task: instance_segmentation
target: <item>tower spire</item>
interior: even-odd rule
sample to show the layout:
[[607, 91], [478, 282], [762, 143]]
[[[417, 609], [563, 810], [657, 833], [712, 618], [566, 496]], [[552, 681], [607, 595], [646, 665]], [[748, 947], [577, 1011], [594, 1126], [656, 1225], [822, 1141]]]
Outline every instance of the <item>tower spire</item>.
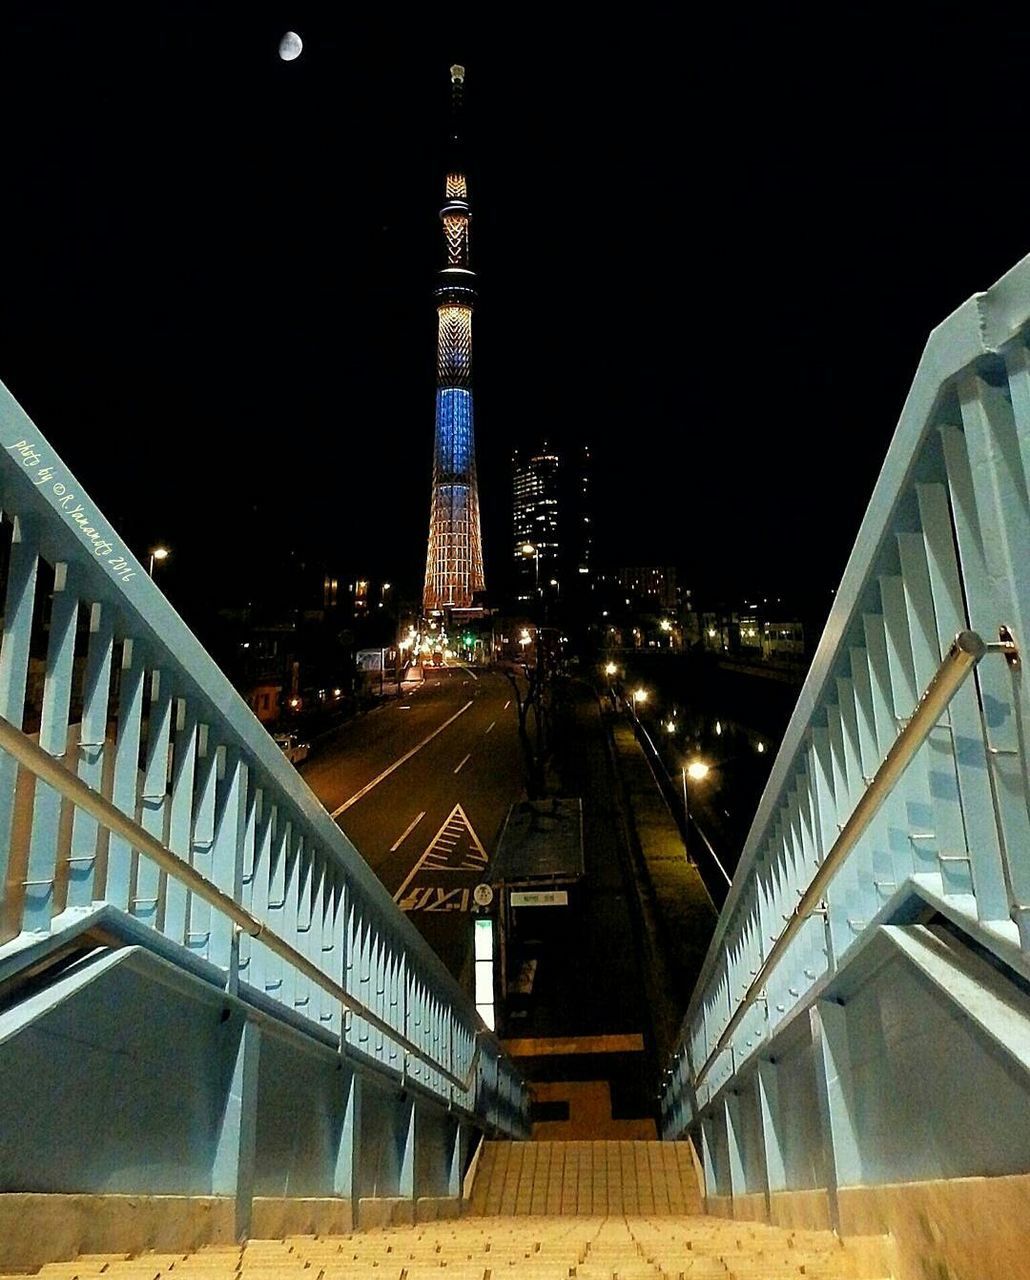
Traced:
[[[471, 215], [464, 162], [456, 151], [449, 158], [444, 187], [445, 202], [440, 212], [444, 238], [445, 263], [438, 273], [435, 290], [438, 318], [436, 411], [430, 526], [422, 610], [427, 614], [448, 609], [469, 610], [475, 607], [473, 597], [484, 588], [482, 549], [474, 447], [472, 383], [472, 314], [476, 299], [475, 276], [470, 263], [469, 230]], [[451, 143], [461, 143], [465, 69], [457, 64], [450, 69], [452, 92]]]
[[455, 142], [462, 142], [465, 68], [458, 63], [450, 67], [451, 85], [451, 140]]

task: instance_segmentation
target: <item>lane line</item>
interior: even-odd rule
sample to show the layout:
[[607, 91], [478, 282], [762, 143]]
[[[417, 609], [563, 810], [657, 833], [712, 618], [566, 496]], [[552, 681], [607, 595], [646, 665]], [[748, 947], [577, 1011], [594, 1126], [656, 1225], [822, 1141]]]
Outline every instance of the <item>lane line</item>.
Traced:
[[494, 727], [497, 721], [493, 721], [488, 727], [485, 731], [484, 736], [490, 732]]
[[461, 665], [461, 669], [467, 671], [472, 678], [474, 680], [478, 681], [478, 675], [469, 668], [467, 666]]
[[425, 816], [426, 811], [421, 811], [412, 821], [397, 840], [390, 848], [389, 852], [396, 852], [400, 846], [408, 836]]
[[425, 738], [388, 767], [375, 778], [364, 786], [329, 815], [335, 820], [382, 781], [410, 759], [472, 706], [474, 701], [470, 700]]
[[507, 710], [508, 708], [511, 704], [511, 700], [509, 699], [504, 705], [504, 706], [503, 710]]
[[457, 774], [467, 762], [470, 758], [470, 753], [463, 758], [453, 771], [454, 774]]

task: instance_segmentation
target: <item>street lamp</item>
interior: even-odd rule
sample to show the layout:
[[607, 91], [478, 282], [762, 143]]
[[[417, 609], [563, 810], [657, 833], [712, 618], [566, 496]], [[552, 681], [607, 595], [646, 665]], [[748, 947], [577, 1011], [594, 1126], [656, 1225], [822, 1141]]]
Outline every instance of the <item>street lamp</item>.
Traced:
[[169, 549], [163, 546], [158, 546], [150, 549], [149, 567], [148, 572], [153, 578], [155, 562], [163, 562], [170, 554]]
[[642, 688], [636, 688], [632, 694], [632, 698], [635, 716], [639, 721], [639, 706], [645, 702], [648, 696], [647, 691]]
[[710, 765], [699, 759], [683, 765], [682, 770], [682, 784], [684, 815], [684, 837], [685, 851], [689, 859], [688, 835], [690, 818], [687, 781], [688, 777], [695, 782], [701, 782], [707, 777], [710, 771]]
[[609, 661], [604, 668], [605, 674], [610, 678], [616, 675], [618, 670], [617, 666], [613, 661]]
[[532, 543], [528, 542], [521, 546], [521, 553], [525, 556], [534, 556], [535, 560], [535, 588], [536, 594], [539, 598], [540, 590], [539, 572], [540, 570], [540, 558], [539, 547]]

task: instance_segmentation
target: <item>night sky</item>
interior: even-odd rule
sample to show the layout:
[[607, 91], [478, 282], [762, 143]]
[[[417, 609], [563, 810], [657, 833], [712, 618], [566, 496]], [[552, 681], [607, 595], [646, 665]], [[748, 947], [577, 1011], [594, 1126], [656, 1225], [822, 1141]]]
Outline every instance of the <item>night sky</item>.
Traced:
[[[686, 580], [714, 592], [759, 588], [827, 594], [837, 582], [929, 329], [1030, 250], [1027, 147], [1030, 22], [1025, 6], [910, 7], [752, 5], [702, 16], [695, 6], [435, 6], [362, 8], [341, 5], [148, 3], [132, 11], [34, 2], [0, 11], [1, 171], [0, 374], [138, 554], [160, 539], [176, 548], [164, 579], [186, 612], [269, 581], [289, 550], [418, 591], [424, 566], [433, 426], [435, 317], [431, 289], [442, 251], [439, 225], [450, 62], [467, 64], [473, 260], [481, 279], [474, 340], [477, 438], [489, 584], [507, 569], [512, 447], [590, 441], [597, 461], [597, 533], [601, 563], [679, 563]], [[288, 28], [304, 37], [303, 57], [284, 64], [276, 44]]]

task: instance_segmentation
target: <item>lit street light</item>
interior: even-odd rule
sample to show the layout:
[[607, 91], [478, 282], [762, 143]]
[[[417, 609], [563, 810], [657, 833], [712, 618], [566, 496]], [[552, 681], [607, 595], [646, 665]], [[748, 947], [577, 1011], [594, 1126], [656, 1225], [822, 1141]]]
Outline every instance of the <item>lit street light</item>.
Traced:
[[534, 556], [535, 560], [535, 591], [538, 598], [540, 593], [540, 582], [539, 578], [540, 564], [540, 558], [539, 547], [532, 543], [528, 542], [521, 546], [521, 553], [525, 556]]
[[618, 670], [617, 666], [613, 661], [609, 661], [604, 668], [605, 674], [610, 678], [616, 675]]
[[690, 857], [688, 838], [690, 818], [687, 781], [688, 777], [695, 782], [701, 782], [707, 777], [710, 771], [710, 766], [702, 760], [693, 760], [688, 764], [684, 764], [682, 768], [682, 786], [684, 813], [684, 836], [685, 852], [689, 861]]
[[647, 691], [642, 688], [638, 688], [633, 691], [632, 696], [633, 707], [635, 716], [639, 721], [639, 706], [647, 701], [648, 696]]
[[148, 570], [150, 576], [153, 577], [155, 565], [155, 562], [163, 562], [170, 554], [169, 549], [163, 546], [158, 546], [151, 549]]

